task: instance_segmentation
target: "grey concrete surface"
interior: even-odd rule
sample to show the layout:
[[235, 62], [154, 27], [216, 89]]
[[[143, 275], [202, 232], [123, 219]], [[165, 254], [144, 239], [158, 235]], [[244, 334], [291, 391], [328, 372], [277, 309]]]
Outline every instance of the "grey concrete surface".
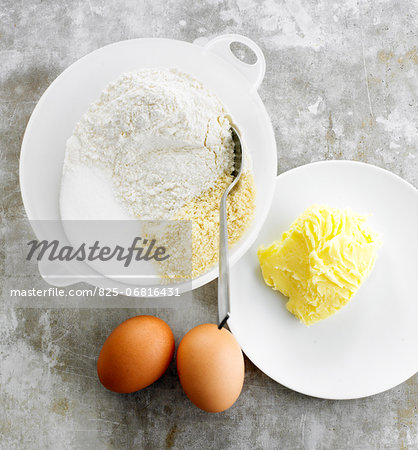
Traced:
[[[231, 32], [247, 35], [261, 45], [267, 60], [267, 74], [259, 92], [271, 116], [278, 143], [279, 173], [314, 160], [349, 159], [369, 162], [392, 171], [418, 187], [417, 138], [417, 43], [418, 6], [416, 1], [242, 0], [153, 0], [102, 1], [98, 0], [27, 1], [0, 0], [0, 141], [1, 225], [3, 240], [17, 219], [28, 229], [19, 189], [18, 170], [20, 146], [24, 130], [34, 106], [53, 79], [70, 64], [89, 52], [111, 42], [138, 37], [167, 37], [189, 41]], [[194, 291], [194, 308], [190, 310], [172, 309], [15, 309], [5, 286], [5, 255], [9, 250], [3, 246], [1, 256], [3, 286], [0, 307], [0, 447], [29, 449], [94, 448], [174, 448], [401, 449], [418, 448], [417, 402], [417, 376], [387, 392], [368, 398], [341, 402], [309, 398], [276, 384], [247, 361], [244, 389], [237, 403], [224, 414], [209, 415], [192, 406], [180, 389], [173, 362], [164, 377], [147, 389], [132, 395], [118, 395], [105, 391], [98, 382], [95, 371], [96, 357], [106, 336], [121, 321], [137, 313], [154, 313], [167, 320], [173, 328], [177, 343], [186, 330], [199, 323], [216, 320], [216, 282]], [[40, 284], [39, 275], [33, 274], [26, 281], [34, 285]]]

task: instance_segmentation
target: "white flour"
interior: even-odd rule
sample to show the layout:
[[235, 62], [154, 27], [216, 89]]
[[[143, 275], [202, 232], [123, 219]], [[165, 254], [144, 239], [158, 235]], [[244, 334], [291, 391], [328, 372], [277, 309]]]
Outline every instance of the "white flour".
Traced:
[[176, 70], [160, 69], [146, 69], [123, 75], [104, 90], [97, 102], [93, 104], [76, 125], [73, 135], [67, 142], [61, 194], [61, 214], [63, 219], [92, 219], [137, 217], [143, 219], [168, 219], [190, 199], [212, 187], [221, 176], [233, 170], [233, 145], [230, 132], [230, 122], [222, 103], [198, 81], [189, 75]]

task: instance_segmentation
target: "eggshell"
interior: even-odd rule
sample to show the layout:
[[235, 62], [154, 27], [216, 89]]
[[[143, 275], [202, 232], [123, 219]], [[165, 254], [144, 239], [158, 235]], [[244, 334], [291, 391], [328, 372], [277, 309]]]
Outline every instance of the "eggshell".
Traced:
[[201, 409], [210, 412], [221, 412], [232, 406], [239, 396], [242, 389], [244, 378], [244, 361], [242, 352], [238, 343], [232, 334], [223, 327], [220, 331], [215, 324], [202, 324], [189, 331], [183, 338], [179, 345], [177, 353], [177, 369], [181, 384], [186, 394], [193, 403]]
[[167, 369], [174, 355], [175, 343], [173, 334], [169, 326], [162, 320], [153, 316], [143, 315], [128, 319], [115, 328], [105, 342], [100, 352], [97, 364], [97, 373], [102, 384], [109, 390], [120, 393], [128, 393], [137, 391], [148, 386], [160, 378]]

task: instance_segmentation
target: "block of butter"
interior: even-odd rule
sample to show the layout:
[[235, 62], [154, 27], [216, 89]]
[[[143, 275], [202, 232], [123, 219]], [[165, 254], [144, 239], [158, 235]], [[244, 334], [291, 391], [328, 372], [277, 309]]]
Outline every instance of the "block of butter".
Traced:
[[381, 244], [377, 234], [365, 226], [366, 217], [355, 213], [350, 209], [340, 209], [323, 206], [313, 205], [300, 215], [280, 239], [265, 247], [261, 246], [257, 251], [264, 280], [268, 286], [279, 291], [289, 298], [286, 308], [305, 324], [310, 325], [330, 316], [347, 304], [373, 269], [377, 250]]

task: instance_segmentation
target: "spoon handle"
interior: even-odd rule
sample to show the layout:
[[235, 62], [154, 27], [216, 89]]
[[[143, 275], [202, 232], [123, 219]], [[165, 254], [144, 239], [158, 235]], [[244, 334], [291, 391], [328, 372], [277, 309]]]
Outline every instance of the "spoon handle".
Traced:
[[223, 195], [220, 204], [220, 229], [219, 252], [219, 267], [218, 290], [218, 329], [222, 328], [226, 323], [230, 315], [229, 309], [230, 309], [229, 271], [228, 244], [227, 216], [226, 201], [229, 192], [228, 188]]
[[226, 323], [230, 316], [230, 299], [228, 241], [227, 214], [227, 198], [229, 193], [239, 180], [242, 173], [244, 163], [243, 148], [240, 134], [236, 126], [231, 125], [232, 136], [234, 143], [234, 170], [232, 174], [234, 178], [223, 194], [220, 204], [220, 209], [219, 224], [220, 228], [219, 245], [219, 267], [218, 290], [218, 328], [221, 329]]

